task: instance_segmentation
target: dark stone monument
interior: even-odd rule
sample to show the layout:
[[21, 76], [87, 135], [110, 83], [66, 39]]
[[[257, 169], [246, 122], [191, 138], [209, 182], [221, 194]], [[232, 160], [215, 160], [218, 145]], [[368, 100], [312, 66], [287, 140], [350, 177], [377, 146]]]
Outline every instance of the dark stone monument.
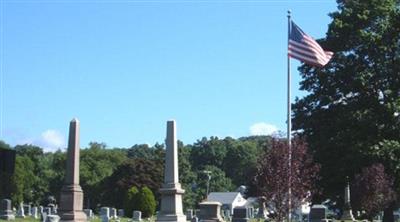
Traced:
[[67, 160], [66, 175], [64, 184], [61, 190], [60, 206], [59, 213], [61, 221], [76, 222], [87, 221], [86, 215], [83, 211], [83, 192], [79, 183], [79, 154], [80, 150], [79, 143], [79, 122], [77, 119], [73, 119], [70, 123], [69, 134], [68, 148], [67, 155]]
[[0, 182], [0, 198], [10, 198], [11, 196], [12, 190], [13, 188], [11, 184], [11, 177], [13, 176], [15, 167], [15, 161], [16, 151], [10, 149], [0, 148], [0, 173], [1, 177]]
[[233, 213], [232, 222], [246, 222], [250, 221], [250, 210], [248, 208], [244, 207], [237, 207], [233, 209]]
[[326, 219], [327, 214], [327, 210], [326, 206], [322, 205], [313, 205], [310, 209], [309, 218], [309, 222], [320, 222], [325, 219]]

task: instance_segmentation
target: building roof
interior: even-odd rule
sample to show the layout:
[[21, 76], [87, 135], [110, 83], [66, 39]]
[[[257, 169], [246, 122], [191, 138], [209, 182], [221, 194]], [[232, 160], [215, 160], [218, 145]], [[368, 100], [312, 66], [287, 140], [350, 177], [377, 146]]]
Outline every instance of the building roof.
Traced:
[[[207, 200], [210, 201], [217, 201], [223, 204], [232, 204], [239, 194], [240, 196], [242, 195], [238, 192], [212, 192], [208, 195]], [[241, 198], [243, 198], [242, 196]]]

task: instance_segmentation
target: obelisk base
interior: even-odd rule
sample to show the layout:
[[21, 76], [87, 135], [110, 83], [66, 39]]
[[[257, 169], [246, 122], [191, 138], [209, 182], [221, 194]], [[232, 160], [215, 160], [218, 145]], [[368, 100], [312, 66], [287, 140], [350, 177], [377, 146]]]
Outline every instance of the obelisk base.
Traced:
[[163, 186], [160, 190], [161, 196], [162, 194], [161, 204], [161, 208], [156, 220], [156, 222], [186, 222], [186, 217], [183, 213], [182, 198], [182, 194], [185, 192], [182, 188], [181, 190], [181, 186], [178, 182], [177, 184], [163, 184]]
[[79, 185], [73, 184], [75, 185], [64, 185], [61, 191], [60, 204], [59, 215], [61, 219], [59, 220], [62, 222], [86, 222], [87, 218], [86, 214], [82, 211], [83, 207], [83, 193], [81, 188]]
[[352, 210], [351, 209], [348, 209], [344, 210], [344, 211], [340, 219], [340, 220], [344, 220], [355, 221], [355, 219], [352, 213]]

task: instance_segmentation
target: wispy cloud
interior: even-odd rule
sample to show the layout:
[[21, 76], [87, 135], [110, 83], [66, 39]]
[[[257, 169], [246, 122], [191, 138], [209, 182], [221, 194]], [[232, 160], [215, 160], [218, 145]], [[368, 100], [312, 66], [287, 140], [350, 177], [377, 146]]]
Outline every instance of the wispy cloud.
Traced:
[[253, 135], [272, 135], [278, 132], [278, 128], [274, 125], [263, 122], [253, 124], [250, 128], [250, 134]]
[[42, 148], [47, 152], [51, 152], [55, 151], [59, 149], [64, 149], [66, 144], [64, 135], [59, 132], [59, 131], [52, 129], [48, 129], [41, 133], [41, 135], [37, 137], [31, 138], [26, 138], [21, 140], [16, 143], [19, 144], [30, 144], [38, 146]]

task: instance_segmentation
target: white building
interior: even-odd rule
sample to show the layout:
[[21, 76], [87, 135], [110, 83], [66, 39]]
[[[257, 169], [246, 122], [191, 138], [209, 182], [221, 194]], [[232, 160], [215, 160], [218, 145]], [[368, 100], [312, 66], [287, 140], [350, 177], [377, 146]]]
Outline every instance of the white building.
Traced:
[[241, 207], [246, 205], [247, 201], [240, 193], [241, 192], [212, 192], [208, 195], [207, 200], [210, 201], [216, 201], [221, 203], [222, 205], [221, 209], [229, 209], [232, 215], [233, 213], [233, 209], [236, 207]]

